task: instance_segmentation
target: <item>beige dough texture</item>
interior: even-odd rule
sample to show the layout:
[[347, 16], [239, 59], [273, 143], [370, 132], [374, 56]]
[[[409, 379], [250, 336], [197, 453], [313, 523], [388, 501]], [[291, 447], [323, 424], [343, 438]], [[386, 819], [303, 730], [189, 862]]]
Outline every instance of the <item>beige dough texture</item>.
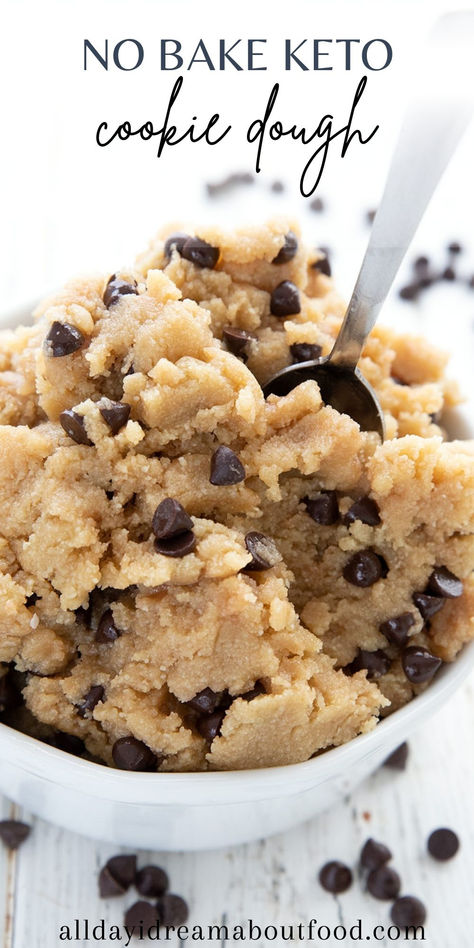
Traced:
[[74, 281], [38, 308], [34, 325], [0, 333], [0, 694], [20, 689], [25, 703], [5, 701], [4, 721], [58, 746], [70, 735], [77, 754], [124, 769], [174, 771], [243, 769], [296, 763], [366, 732], [428, 685], [442, 662], [450, 662], [474, 635], [474, 443], [445, 440], [441, 413], [458, 402], [457, 388], [445, 376], [446, 357], [426, 341], [377, 326], [368, 341], [359, 367], [378, 393], [386, 418], [386, 442], [322, 403], [316, 382], [307, 380], [285, 397], [264, 397], [261, 386], [277, 371], [309, 352], [328, 354], [345, 312], [321, 252], [305, 249], [296, 222], [275, 219], [264, 226], [228, 233], [215, 228], [165, 229], [129, 269]]

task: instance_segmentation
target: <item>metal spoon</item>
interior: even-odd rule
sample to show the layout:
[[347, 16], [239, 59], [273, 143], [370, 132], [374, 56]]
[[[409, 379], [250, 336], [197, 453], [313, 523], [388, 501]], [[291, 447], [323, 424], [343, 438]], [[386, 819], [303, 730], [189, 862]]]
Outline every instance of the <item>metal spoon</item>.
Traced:
[[383, 441], [385, 428], [383, 412], [374, 391], [357, 367], [364, 344], [374, 325], [404, 256], [431, 197], [472, 115], [474, 82], [472, 53], [474, 32], [474, 13], [466, 11], [443, 16], [437, 23], [428, 41], [424, 62], [417, 63], [419, 82], [413, 93], [414, 98], [406, 114], [392, 160], [382, 198], [375, 217], [367, 249], [340, 332], [328, 357], [289, 366], [274, 376], [264, 387], [264, 394], [285, 395], [305, 380], [314, 379], [319, 385], [323, 402], [351, 416], [363, 430], [375, 430]]

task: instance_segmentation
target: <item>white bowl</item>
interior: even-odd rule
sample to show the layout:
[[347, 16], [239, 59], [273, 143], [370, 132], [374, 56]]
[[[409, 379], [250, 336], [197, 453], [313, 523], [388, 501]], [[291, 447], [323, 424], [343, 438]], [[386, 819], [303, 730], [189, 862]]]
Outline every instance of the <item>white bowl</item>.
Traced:
[[[474, 646], [474, 642], [464, 649], [455, 662], [442, 668], [436, 679], [424, 693], [377, 725], [373, 731], [304, 763], [260, 770], [229, 772], [137, 774], [110, 769], [72, 756], [0, 724], [0, 791], [46, 820], [88, 836], [131, 847], [158, 850], [205, 850], [246, 842], [286, 830], [314, 816], [345, 796], [383, 762], [385, 758], [454, 693], [474, 666]], [[448, 421], [451, 436], [474, 437], [467, 412], [456, 412]], [[29, 310], [23, 310], [0, 322], [4, 327], [28, 319]]]

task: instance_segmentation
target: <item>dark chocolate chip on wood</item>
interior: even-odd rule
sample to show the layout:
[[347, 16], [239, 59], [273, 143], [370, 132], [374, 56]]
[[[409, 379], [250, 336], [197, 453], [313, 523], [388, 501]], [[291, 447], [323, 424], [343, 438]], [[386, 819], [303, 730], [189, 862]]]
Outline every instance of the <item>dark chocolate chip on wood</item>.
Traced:
[[244, 359], [246, 362], [248, 355], [249, 343], [257, 337], [246, 330], [230, 326], [223, 328], [223, 339], [229, 351], [233, 354]]
[[252, 556], [252, 560], [244, 568], [245, 571], [262, 571], [270, 569], [282, 560], [281, 555], [273, 539], [259, 532], [248, 532], [245, 537], [245, 544], [248, 551]]
[[204, 268], [213, 269], [217, 263], [219, 256], [219, 248], [213, 246], [198, 237], [189, 237], [182, 246], [180, 251], [181, 256], [200, 268]]
[[401, 771], [406, 769], [409, 753], [409, 746], [407, 742], [403, 742], [387, 757], [383, 763], [383, 766], [393, 769]]
[[169, 884], [168, 876], [162, 868], [154, 865], [147, 865], [137, 872], [135, 884], [138, 892], [142, 895], [151, 898], [159, 897], [167, 891]]
[[431, 619], [444, 605], [445, 599], [440, 597], [417, 592], [415, 592], [412, 597], [414, 605], [417, 607], [422, 616], [425, 621]]
[[103, 297], [103, 301], [106, 307], [109, 308], [117, 304], [124, 295], [138, 295], [138, 289], [136, 283], [131, 283], [122, 279], [116, 275], [113, 275], [109, 280], [105, 289]]
[[77, 710], [80, 717], [84, 718], [87, 712], [92, 712], [98, 703], [103, 701], [105, 693], [105, 688], [101, 685], [95, 685], [97, 686], [92, 686], [83, 699], [80, 705], [78, 705]]
[[173, 893], [167, 893], [158, 900], [156, 908], [160, 922], [165, 926], [177, 928], [182, 925], [187, 921], [189, 913], [188, 905], [182, 897]]
[[427, 846], [429, 852], [437, 861], [447, 861], [455, 856], [459, 848], [459, 839], [456, 833], [450, 829], [446, 828], [439, 828], [431, 833], [428, 839]]
[[155, 539], [154, 546], [155, 550], [162, 555], [174, 558], [180, 558], [191, 553], [195, 549], [197, 541], [192, 529], [174, 536], [164, 539]]
[[120, 637], [120, 630], [115, 626], [112, 610], [108, 609], [103, 614], [99, 622], [95, 637], [95, 641], [100, 644], [106, 644], [114, 642], [118, 638]]
[[100, 871], [98, 880], [99, 894], [101, 898], [107, 898], [119, 896], [125, 894], [126, 888], [113, 875], [107, 866], [104, 866]]
[[122, 737], [115, 742], [112, 749], [112, 756], [115, 764], [119, 769], [131, 771], [151, 771], [155, 770], [163, 758], [158, 758], [146, 744], [134, 737]]
[[378, 505], [372, 498], [365, 496], [354, 502], [348, 510], [344, 517], [344, 524], [349, 525], [356, 521], [359, 521], [370, 526], [375, 526], [380, 524], [381, 520]]
[[151, 928], [156, 926], [158, 918], [158, 913], [156, 908], [149, 902], [140, 899], [129, 907], [124, 916], [124, 924], [127, 929], [135, 929], [134, 934], [138, 936], [142, 940], [141, 929], [147, 939], [147, 933]]
[[160, 540], [169, 539], [192, 530], [193, 526], [193, 521], [178, 501], [173, 498], [165, 498], [158, 506], [155, 511], [152, 522], [152, 529], [156, 539]]
[[410, 646], [404, 650], [402, 657], [402, 665], [407, 679], [413, 684], [417, 685], [425, 683], [432, 679], [442, 664], [442, 660], [428, 651], [427, 649], [417, 646]]
[[298, 249], [298, 242], [295, 234], [291, 230], [286, 234], [284, 243], [278, 253], [272, 261], [272, 263], [278, 265], [290, 262], [296, 254]]
[[372, 870], [369, 874], [367, 881], [367, 889], [374, 897], [383, 900], [392, 900], [396, 898], [400, 892], [401, 884], [400, 876], [394, 869], [387, 865], [383, 864]]
[[170, 259], [174, 249], [180, 255], [185, 242], [189, 239], [189, 234], [182, 232], [176, 232], [167, 238], [164, 245], [164, 253], [167, 259]]
[[395, 924], [401, 928], [413, 927], [417, 928], [424, 925], [427, 915], [426, 909], [423, 903], [417, 898], [413, 896], [404, 896], [396, 899], [391, 909], [391, 919]]
[[245, 480], [245, 469], [236, 453], [225, 445], [221, 445], [216, 450], [211, 457], [210, 483], [216, 486], [225, 486], [234, 485]]
[[186, 702], [187, 705], [200, 714], [211, 714], [222, 705], [225, 692], [215, 692], [209, 688], [206, 688], [195, 695], [193, 698]]
[[204, 739], [210, 744], [219, 735], [225, 715], [225, 709], [220, 709], [209, 715], [203, 715], [198, 721], [196, 725], [199, 732]]
[[320, 358], [322, 354], [322, 345], [303, 342], [301, 343], [295, 343], [289, 346], [293, 363], [297, 363], [316, 360]]
[[379, 630], [391, 644], [400, 647], [404, 646], [408, 639], [408, 632], [415, 623], [415, 618], [412, 613], [406, 612], [386, 620], [379, 625]]
[[84, 417], [72, 410], [67, 409], [61, 412], [59, 419], [61, 425], [63, 429], [70, 438], [78, 444], [92, 446], [93, 442], [89, 438], [86, 431]]
[[110, 429], [112, 434], [116, 435], [127, 422], [130, 415], [130, 405], [120, 402], [110, 402], [107, 404], [100, 408], [100, 413]]
[[312, 497], [303, 498], [303, 503], [305, 504], [308, 515], [317, 523], [323, 525], [331, 525], [337, 522], [339, 518], [339, 510], [338, 506], [337, 495], [335, 491], [322, 491]]
[[277, 285], [271, 294], [270, 303], [270, 310], [273, 316], [281, 318], [297, 314], [301, 311], [301, 304], [299, 291], [295, 284], [290, 281], [286, 280]]
[[368, 650], [359, 649], [358, 653], [352, 662], [344, 668], [344, 672], [350, 676], [361, 670], [367, 670], [367, 680], [375, 680], [383, 676], [389, 671], [391, 664], [391, 659], [387, 656], [383, 650], [368, 651]]
[[322, 887], [327, 891], [334, 894], [341, 893], [345, 891], [351, 886], [353, 877], [352, 872], [348, 866], [339, 861], [330, 861], [321, 868], [319, 875], [319, 880]]
[[117, 880], [125, 891], [135, 882], [137, 857], [133, 854], [119, 854], [109, 858], [105, 866], [116, 880]]
[[352, 584], [359, 587], [368, 587], [372, 585], [384, 576], [386, 567], [385, 561], [371, 549], [366, 549], [353, 554], [346, 563], [343, 569], [343, 575], [346, 580]]
[[15, 820], [5, 820], [0, 822], [0, 838], [3, 843], [8, 849], [15, 850], [24, 842], [31, 832], [31, 827], [27, 824], [23, 822]]
[[45, 339], [47, 354], [55, 358], [69, 355], [79, 350], [84, 345], [84, 336], [77, 327], [67, 323], [62, 323], [58, 321], [54, 321]]
[[431, 574], [428, 581], [426, 592], [431, 595], [446, 598], [456, 598], [462, 595], [463, 591], [463, 583], [459, 578], [444, 566], [440, 566], [435, 568]]
[[382, 865], [386, 863], [392, 858], [392, 854], [390, 850], [386, 845], [371, 838], [369, 838], [363, 846], [360, 857], [360, 863], [363, 868], [370, 871], [378, 868]]

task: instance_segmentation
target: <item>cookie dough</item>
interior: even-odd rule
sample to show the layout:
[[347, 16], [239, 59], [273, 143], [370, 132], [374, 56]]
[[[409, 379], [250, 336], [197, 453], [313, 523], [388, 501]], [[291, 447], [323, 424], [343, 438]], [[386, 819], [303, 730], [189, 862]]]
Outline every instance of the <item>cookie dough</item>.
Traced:
[[129, 270], [74, 281], [38, 308], [33, 326], [0, 333], [0, 662], [0, 717], [58, 746], [123, 769], [173, 771], [241, 769], [299, 762], [365, 732], [428, 685], [443, 662], [450, 662], [474, 633], [474, 444], [444, 441], [442, 410], [457, 403], [457, 387], [445, 377], [446, 357], [426, 341], [376, 327], [364, 350], [360, 368], [377, 392], [386, 417], [387, 441], [360, 430], [354, 421], [323, 404], [315, 381], [306, 381], [287, 396], [264, 399], [261, 385], [286, 364], [329, 352], [345, 311], [323, 252], [306, 250], [295, 222], [278, 220], [231, 234], [212, 228], [169, 228], [157, 237]]

